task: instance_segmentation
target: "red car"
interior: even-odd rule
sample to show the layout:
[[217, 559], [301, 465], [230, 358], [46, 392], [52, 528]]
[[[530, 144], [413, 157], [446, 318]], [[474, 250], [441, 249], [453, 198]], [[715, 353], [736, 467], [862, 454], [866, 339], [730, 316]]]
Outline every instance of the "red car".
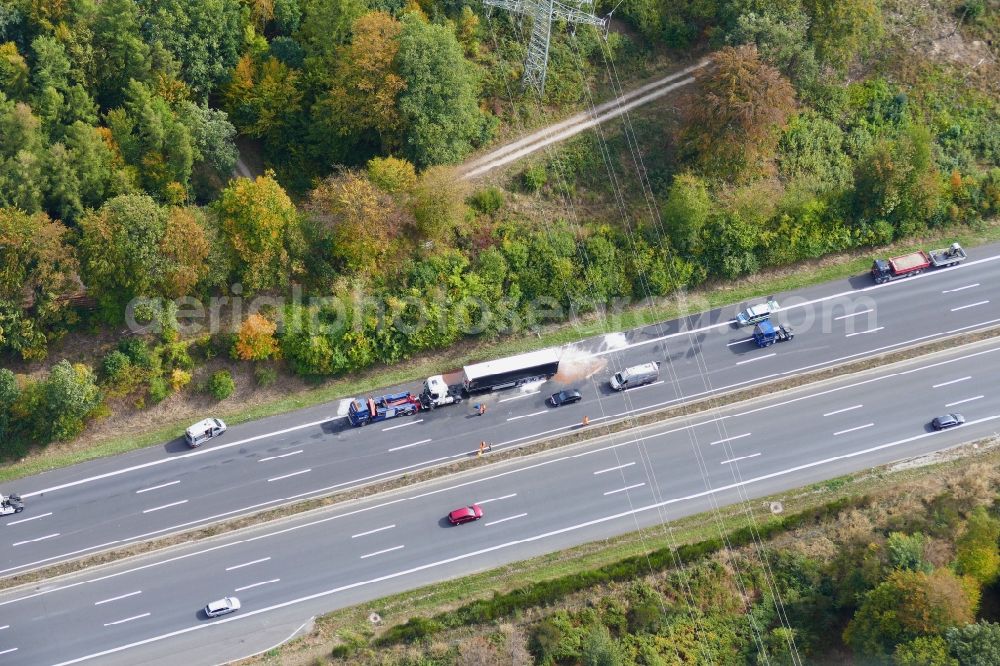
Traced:
[[478, 520], [483, 517], [483, 512], [481, 508], [477, 503], [472, 505], [454, 510], [448, 516], [449, 522], [453, 525], [457, 525]]

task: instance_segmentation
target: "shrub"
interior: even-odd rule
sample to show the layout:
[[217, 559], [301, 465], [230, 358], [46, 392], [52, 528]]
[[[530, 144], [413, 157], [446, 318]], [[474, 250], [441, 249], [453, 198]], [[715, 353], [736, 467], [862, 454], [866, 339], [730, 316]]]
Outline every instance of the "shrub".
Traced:
[[274, 384], [277, 379], [277, 371], [273, 367], [261, 365], [255, 368], [254, 373], [257, 384], [261, 387], [266, 387]]
[[204, 386], [204, 391], [219, 401], [223, 400], [231, 396], [235, 390], [235, 383], [229, 371], [225, 370], [219, 370], [211, 376]]
[[893, 666], [959, 666], [959, 661], [949, 655], [948, 645], [942, 637], [938, 636], [917, 637], [909, 642], [898, 645], [893, 655]]
[[145, 341], [140, 338], [135, 337], [122, 340], [118, 345], [118, 350], [127, 356], [133, 365], [141, 368], [148, 369], [152, 367], [152, 357], [149, 349]]
[[194, 363], [189, 353], [189, 349], [190, 343], [186, 341], [177, 341], [164, 344], [156, 349], [161, 361], [163, 369], [167, 371], [179, 368], [186, 370], [190, 370], [194, 367]]
[[499, 210], [504, 204], [504, 196], [502, 191], [496, 187], [491, 187], [478, 191], [470, 197], [470, 205], [478, 211], [485, 214], [492, 214]]
[[897, 569], [913, 571], [921, 570], [927, 572], [931, 570], [930, 565], [924, 560], [924, 546], [927, 538], [919, 532], [909, 535], [899, 532], [894, 532], [889, 535], [886, 545], [889, 556], [889, 561], [892, 567]]
[[171, 373], [170, 378], [170, 384], [173, 391], [175, 392], [179, 391], [189, 384], [192, 378], [191, 373], [176, 367]]
[[155, 377], [150, 380], [148, 392], [150, 401], [155, 404], [161, 402], [171, 394], [170, 386], [164, 378], [160, 377]]
[[113, 350], [104, 357], [101, 368], [103, 377], [106, 383], [117, 386], [121, 384], [127, 377], [132, 367], [132, 363], [129, 357], [124, 353], [118, 350]]
[[528, 167], [522, 172], [521, 177], [522, 185], [526, 191], [534, 193], [539, 191], [547, 183], [547, 172], [545, 166], [541, 164], [535, 164]]
[[417, 178], [414, 166], [406, 160], [392, 157], [382, 158], [377, 157], [370, 160], [367, 164], [368, 177], [371, 183], [385, 192], [394, 194], [409, 191], [416, 185]]
[[33, 436], [41, 443], [70, 440], [84, 430], [85, 421], [96, 408], [102, 403], [103, 397], [96, 383], [94, 374], [88, 366], [81, 364], [72, 364], [64, 359], [53, 367], [48, 377], [42, 382], [33, 386], [38, 392], [35, 398], [37, 402], [31, 411], [34, 418]]

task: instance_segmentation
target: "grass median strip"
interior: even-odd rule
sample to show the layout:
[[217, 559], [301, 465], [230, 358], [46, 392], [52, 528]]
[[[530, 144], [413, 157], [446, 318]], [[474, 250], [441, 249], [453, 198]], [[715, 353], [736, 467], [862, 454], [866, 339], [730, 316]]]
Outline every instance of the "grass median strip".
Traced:
[[[82, 570], [187, 542], [205, 539], [240, 529], [259, 525], [305, 512], [431, 480], [481, 466], [532, 455], [544, 451], [622, 432], [672, 418], [691, 416], [704, 411], [774, 394], [773, 386], [769, 384], [729, 392], [684, 404], [589, 427], [580, 427], [575, 430], [534, 442], [480, 456], [472, 452], [464, 459], [344, 491], [334, 492], [326, 496], [304, 500], [187, 530], [152, 540], [113, 548], [70, 561], [60, 563], [0, 579], [0, 589], [6, 589]], [[961, 346], [1000, 337], [1000, 326], [980, 331], [962, 334], [817, 371], [790, 376], [783, 381], [783, 389], [791, 389]]]

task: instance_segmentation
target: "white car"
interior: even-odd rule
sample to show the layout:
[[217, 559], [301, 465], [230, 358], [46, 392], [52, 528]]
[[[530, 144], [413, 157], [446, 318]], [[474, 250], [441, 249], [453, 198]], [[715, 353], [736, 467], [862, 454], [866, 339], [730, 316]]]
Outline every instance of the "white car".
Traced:
[[207, 617], [212, 618], [238, 611], [241, 607], [239, 599], [235, 597], [224, 597], [224, 598], [211, 602], [203, 609]]
[[194, 448], [199, 446], [208, 440], [224, 433], [227, 428], [226, 424], [221, 420], [216, 418], [207, 418], [191, 426], [186, 430], [185, 439], [190, 448]]
[[768, 302], [750, 307], [740, 312], [736, 315], [736, 319], [739, 326], [745, 326], [755, 324], [768, 319], [773, 312], [779, 308], [779, 304], [774, 300], [769, 300]]

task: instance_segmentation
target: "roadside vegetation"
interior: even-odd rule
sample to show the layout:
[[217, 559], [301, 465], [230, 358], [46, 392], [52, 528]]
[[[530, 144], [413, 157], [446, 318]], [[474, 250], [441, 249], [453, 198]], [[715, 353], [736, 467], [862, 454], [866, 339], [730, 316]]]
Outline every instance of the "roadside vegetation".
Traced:
[[[81, 436], [91, 424], [171, 424], [195, 408], [228, 410], [258, 394], [272, 400], [306, 385], [453, 349], [456, 345], [539, 334], [573, 315], [592, 315], [610, 303], [642, 305], [786, 265], [980, 225], [1000, 212], [1000, 105], [996, 94], [998, 19], [987, 3], [788, 0], [775, 2], [628, 0], [616, 10], [623, 23], [604, 43], [591, 30], [555, 31], [545, 98], [540, 102], [517, 86], [525, 41], [506, 14], [438, 0], [373, 4], [356, 0], [30, 2], [14, 0], [0, 10], [0, 354], [0, 456], [8, 460]], [[480, 184], [461, 181], [451, 167], [482, 146], [613, 93], [639, 77], [679, 66], [679, 54], [712, 53], [714, 64], [674, 107], [636, 115], [623, 126], [587, 136]], [[257, 177], [229, 180], [237, 162], [236, 136], [255, 146], [268, 169]], [[642, 148], [645, 192], [630, 162], [629, 142]]]
[[998, 457], [994, 443], [981, 442], [979, 452], [969, 449], [840, 478], [733, 507], [672, 522], [670, 529], [654, 528], [391, 597], [318, 618], [310, 631], [282, 647], [244, 662], [248, 664], [357, 664], [367, 666], [420, 666], [634, 664], [724, 663], [729, 664], [853, 663], [904, 666], [984, 666], [1000, 660], [1000, 550], [1000, 512], [997, 505]]

